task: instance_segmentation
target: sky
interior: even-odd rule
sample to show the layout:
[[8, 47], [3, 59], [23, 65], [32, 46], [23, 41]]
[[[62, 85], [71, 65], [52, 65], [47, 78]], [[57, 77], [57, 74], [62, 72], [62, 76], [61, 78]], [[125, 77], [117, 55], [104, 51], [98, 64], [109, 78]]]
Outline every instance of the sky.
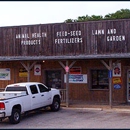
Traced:
[[44, 24], [55, 23], [59, 23], [63, 22], [68, 19], [76, 19], [80, 16], [84, 16], [89, 15], [89, 16], [94, 15], [100, 15], [104, 17], [106, 14], [113, 13], [121, 9], [130, 9], [130, 1], [10, 1], [0, 1], [0, 26], [14, 26], [27, 25]]

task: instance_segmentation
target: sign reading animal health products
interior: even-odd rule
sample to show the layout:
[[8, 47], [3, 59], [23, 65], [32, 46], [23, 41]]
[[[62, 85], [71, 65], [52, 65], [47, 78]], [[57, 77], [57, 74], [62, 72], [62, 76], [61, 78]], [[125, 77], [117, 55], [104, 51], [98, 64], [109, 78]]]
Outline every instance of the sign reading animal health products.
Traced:
[[46, 38], [47, 37], [47, 33], [45, 32], [40, 32], [42, 33], [38, 32], [39, 33], [30, 33], [32, 34], [26, 33], [24, 33], [20, 34], [22, 33], [16, 34], [16, 37], [14, 38], [19, 39], [23, 39], [21, 41], [21, 45], [37, 45], [41, 44], [41, 40], [38, 38]]
[[0, 69], [0, 80], [10, 80], [10, 69], [8, 68], [4, 68], [6, 69]]

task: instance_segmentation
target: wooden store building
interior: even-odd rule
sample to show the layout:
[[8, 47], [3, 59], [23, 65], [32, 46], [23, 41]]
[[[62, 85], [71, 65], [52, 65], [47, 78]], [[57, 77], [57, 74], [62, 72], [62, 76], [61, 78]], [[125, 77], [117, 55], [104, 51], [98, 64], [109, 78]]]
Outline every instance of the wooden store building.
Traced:
[[34, 81], [41, 82], [45, 84], [50, 87], [59, 89], [63, 92], [61, 96], [65, 96], [65, 101], [67, 104], [72, 103], [75, 101], [84, 102], [94, 104], [96, 103], [101, 104], [109, 104], [111, 105], [119, 103], [129, 103], [130, 101], [130, 57], [130, 19], [124, 19], [120, 20], [110, 20], [94, 21], [71, 23], [38, 24], [34, 25], [16, 26], [0, 27], [0, 87], [1, 89], [5, 88], [7, 84], [19, 82]]

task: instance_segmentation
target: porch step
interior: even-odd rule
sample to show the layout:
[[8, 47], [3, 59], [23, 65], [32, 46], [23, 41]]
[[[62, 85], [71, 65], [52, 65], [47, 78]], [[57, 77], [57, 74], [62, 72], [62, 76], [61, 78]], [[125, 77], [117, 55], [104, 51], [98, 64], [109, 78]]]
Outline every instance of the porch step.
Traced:
[[[68, 108], [73, 109], [82, 109], [93, 110], [97, 110], [104, 111], [102, 110], [106, 111], [110, 111], [125, 112], [129, 112], [130, 114], [130, 105], [118, 105], [110, 107], [109, 105], [96, 105], [82, 104], [70, 104], [68, 107]], [[62, 102], [61, 107], [66, 107], [66, 105], [67, 104], [63, 103]]]

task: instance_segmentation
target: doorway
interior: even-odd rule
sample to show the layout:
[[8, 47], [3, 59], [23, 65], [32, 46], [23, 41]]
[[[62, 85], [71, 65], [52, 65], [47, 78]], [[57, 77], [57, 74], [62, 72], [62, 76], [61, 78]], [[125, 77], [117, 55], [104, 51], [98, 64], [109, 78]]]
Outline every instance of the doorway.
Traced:
[[128, 70], [127, 71], [127, 102], [130, 102], [130, 69]]
[[62, 83], [61, 80], [62, 82], [61, 77], [61, 70], [47, 70], [45, 71], [46, 81], [46, 85], [51, 88], [54, 88], [61, 89], [62, 84], [61, 86]]

